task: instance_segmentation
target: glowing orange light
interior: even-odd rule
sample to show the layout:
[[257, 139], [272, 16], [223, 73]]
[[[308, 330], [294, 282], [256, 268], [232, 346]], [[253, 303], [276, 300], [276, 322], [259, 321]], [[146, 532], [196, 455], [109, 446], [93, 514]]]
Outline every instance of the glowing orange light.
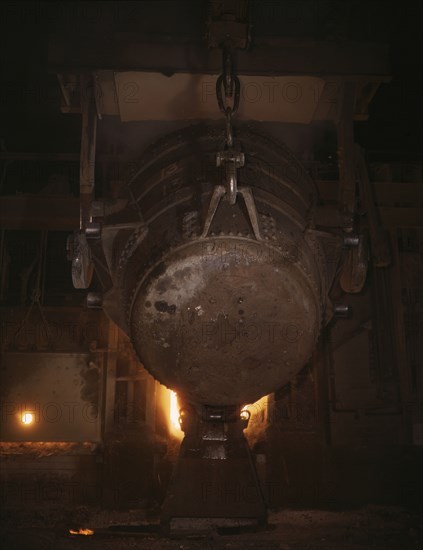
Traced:
[[34, 416], [32, 413], [28, 412], [23, 412], [21, 419], [22, 423], [26, 425], [32, 424], [34, 420]]
[[95, 534], [94, 533], [94, 531], [89, 529], [84, 529], [80, 528], [78, 531], [74, 530], [69, 530], [69, 533], [73, 535], [86, 535], [86, 536]]
[[254, 403], [243, 406], [240, 412], [241, 419], [246, 419], [247, 415], [242, 414], [246, 411], [250, 413], [252, 424], [257, 424], [261, 422], [267, 422], [269, 402], [269, 396], [265, 395]]
[[174, 391], [170, 391], [170, 410], [169, 414], [172, 427], [177, 430], [180, 430], [179, 415], [179, 408], [178, 404], [177, 395]]
[[180, 414], [177, 394], [173, 390], [165, 389], [163, 404], [164, 410], [166, 415], [168, 419], [168, 428], [172, 435], [178, 439], [182, 439], [184, 436], [179, 419]]
[[248, 408], [244, 407], [241, 411], [240, 416], [242, 420], [249, 420], [251, 412], [248, 410]]

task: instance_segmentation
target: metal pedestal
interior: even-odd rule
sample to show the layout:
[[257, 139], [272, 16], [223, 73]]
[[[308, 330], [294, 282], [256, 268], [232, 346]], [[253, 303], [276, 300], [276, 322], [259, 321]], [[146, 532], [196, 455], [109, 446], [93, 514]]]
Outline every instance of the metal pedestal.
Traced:
[[266, 525], [267, 511], [249, 447], [243, 433], [248, 421], [246, 410], [240, 414], [234, 409], [218, 409], [206, 407], [202, 409], [200, 415], [193, 411], [182, 410], [182, 427], [185, 433], [172, 479], [161, 511], [161, 524], [164, 531], [194, 530], [221, 526]]

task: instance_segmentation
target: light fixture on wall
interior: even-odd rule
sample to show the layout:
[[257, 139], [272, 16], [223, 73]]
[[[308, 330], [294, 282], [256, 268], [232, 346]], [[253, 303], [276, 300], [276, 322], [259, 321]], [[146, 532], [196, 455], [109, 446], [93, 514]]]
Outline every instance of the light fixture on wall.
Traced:
[[21, 418], [21, 422], [25, 425], [31, 425], [34, 421], [34, 416], [31, 412], [25, 411], [22, 414]]

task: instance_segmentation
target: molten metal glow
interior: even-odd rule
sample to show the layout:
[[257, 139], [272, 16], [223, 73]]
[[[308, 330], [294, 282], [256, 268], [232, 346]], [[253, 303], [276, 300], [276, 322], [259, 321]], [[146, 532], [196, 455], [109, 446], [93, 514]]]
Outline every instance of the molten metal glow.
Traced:
[[175, 392], [170, 390], [170, 406], [169, 415], [172, 428], [180, 431], [179, 414], [179, 408], [178, 404], [177, 395]]
[[21, 420], [23, 424], [28, 425], [34, 422], [34, 417], [32, 413], [28, 412], [24, 412], [22, 415]]
[[94, 531], [89, 529], [83, 529], [81, 528], [77, 531], [73, 530], [69, 530], [69, 533], [73, 535], [93, 535], [94, 533]]

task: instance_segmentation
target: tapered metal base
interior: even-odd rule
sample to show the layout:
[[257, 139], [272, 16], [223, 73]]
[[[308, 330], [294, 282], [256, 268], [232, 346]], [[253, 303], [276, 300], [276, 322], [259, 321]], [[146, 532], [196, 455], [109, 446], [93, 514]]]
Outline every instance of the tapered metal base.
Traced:
[[182, 442], [179, 455], [161, 513], [161, 524], [164, 531], [192, 530], [231, 525], [265, 525], [267, 520], [266, 507], [248, 444], [243, 434], [247, 422], [237, 415], [215, 414], [211, 413], [200, 418], [186, 420], [185, 438]]

